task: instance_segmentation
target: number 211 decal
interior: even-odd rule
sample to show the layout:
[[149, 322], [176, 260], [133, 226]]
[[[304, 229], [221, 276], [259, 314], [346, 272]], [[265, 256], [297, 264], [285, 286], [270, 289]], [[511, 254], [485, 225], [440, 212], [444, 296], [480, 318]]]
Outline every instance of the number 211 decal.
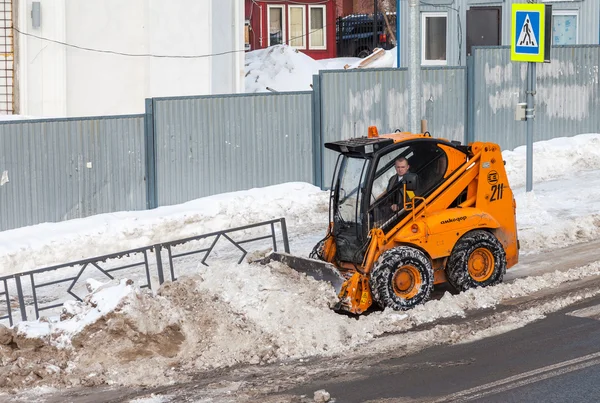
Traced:
[[491, 202], [502, 199], [503, 195], [503, 192], [504, 184], [500, 183], [502, 184], [496, 184], [491, 186], [492, 191], [492, 195], [490, 199], [490, 203]]

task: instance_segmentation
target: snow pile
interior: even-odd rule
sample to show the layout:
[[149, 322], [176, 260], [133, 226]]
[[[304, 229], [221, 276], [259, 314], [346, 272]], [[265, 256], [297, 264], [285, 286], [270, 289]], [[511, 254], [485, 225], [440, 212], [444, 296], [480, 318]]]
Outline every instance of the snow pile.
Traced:
[[308, 183], [292, 182], [285, 184], [239, 192], [226, 193], [195, 200], [178, 205], [161, 207], [153, 210], [110, 213], [56, 223], [48, 223], [0, 232], [0, 276], [38, 268], [155, 244], [283, 217], [291, 231], [300, 226], [303, 230], [324, 230], [322, 225], [328, 221], [328, 194]]
[[[493, 307], [502, 302], [589, 276], [600, 276], [600, 263], [572, 270], [519, 279], [512, 283], [484, 289], [473, 289], [457, 295], [446, 294], [408, 312], [381, 311], [356, 319], [334, 313], [330, 308], [335, 299], [334, 290], [327, 285], [300, 274], [277, 262], [266, 265], [248, 264], [202, 268], [199, 274], [162, 285], [156, 295], [138, 289], [128, 281], [98, 286], [79, 304], [66, 304], [62, 320], [48, 319], [20, 324], [13, 330], [0, 328], [0, 356], [4, 386], [49, 385], [156, 385], [187, 381], [194, 372], [226, 367], [238, 364], [261, 364], [316, 355], [326, 356], [343, 353], [367, 345], [371, 352], [388, 347], [389, 340], [375, 338], [382, 334], [406, 331], [441, 318], [464, 316], [468, 310]], [[418, 332], [402, 338], [401, 345], [408, 351], [413, 351], [441, 337], [463, 340], [466, 335], [453, 328], [436, 327], [427, 332]], [[520, 326], [572, 303], [573, 295], [569, 301], [560, 299], [529, 310], [526, 315], [502, 319], [506, 326]]]
[[[535, 142], [533, 146], [533, 182], [539, 182], [573, 175], [573, 172], [600, 169], [600, 134], [582, 134], [572, 137], [564, 137], [543, 141]], [[526, 179], [526, 146], [520, 146], [511, 151], [507, 150], [503, 151], [503, 157], [506, 162], [506, 168], [510, 183], [513, 188], [524, 186]]]
[[245, 89], [247, 93], [262, 92], [266, 92], [268, 87], [278, 92], [291, 91], [310, 91], [313, 79], [312, 76], [319, 73], [319, 70], [324, 69], [324, 65], [316, 61], [298, 50], [286, 45], [277, 45], [268, 48], [254, 51], [246, 54], [245, 66]]
[[[577, 173], [570, 178], [568, 188], [564, 188], [565, 181], [552, 181], [535, 185], [533, 192], [526, 193], [523, 188], [516, 191], [518, 233], [521, 244], [521, 254], [531, 254], [597, 239], [600, 235], [600, 211], [598, 210], [600, 198], [600, 183], [597, 170], [586, 173]], [[564, 197], [566, 191], [570, 193], [568, 197]]]
[[72, 338], [79, 334], [85, 327], [94, 324], [101, 318], [112, 312], [123, 310], [139, 297], [139, 290], [135, 290], [132, 286], [133, 282], [129, 280], [122, 280], [116, 285], [109, 283], [101, 283], [94, 280], [87, 280], [87, 287], [90, 292], [82, 302], [74, 301], [67, 301], [64, 305], [60, 320], [46, 320], [31, 322], [20, 322], [14, 328], [17, 336], [42, 338], [51, 345], [61, 348], [70, 347]]
[[[270, 89], [278, 92], [295, 91], [312, 91], [313, 75], [318, 75], [320, 70], [343, 69], [346, 65], [348, 69], [359, 68], [359, 64], [366, 60], [358, 58], [340, 58], [315, 60], [294, 48], [287, 45], [275, 45], [268, 48], [245, 53], [245, 91], [249, 93], [266, 92]], [[397, 56], [396, 47], [391, 50], [384, 51], [383, 56], [369, 63], [365, 68], [386, 68], [397, 67]]]

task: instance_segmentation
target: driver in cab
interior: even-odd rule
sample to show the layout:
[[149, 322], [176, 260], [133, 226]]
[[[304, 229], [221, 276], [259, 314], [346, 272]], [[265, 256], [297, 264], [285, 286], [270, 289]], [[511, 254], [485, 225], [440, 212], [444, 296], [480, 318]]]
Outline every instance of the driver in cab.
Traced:
[[[402, 181], [404, 175], [408, 173], [410, 166], [408, 163], [407, 159], [403, 157], [400, 157], [396, 159], [394, 164], [396, 173], [389, 180], [387, 187], [387, 193], [395, 192], [397, 196], [393, 198], [393, 203], [391, 206], [392, 211], [397, 212], [403, 208]], [[412, 191], [407, 191], [407, 198], [410, 199], [415, 196]]]

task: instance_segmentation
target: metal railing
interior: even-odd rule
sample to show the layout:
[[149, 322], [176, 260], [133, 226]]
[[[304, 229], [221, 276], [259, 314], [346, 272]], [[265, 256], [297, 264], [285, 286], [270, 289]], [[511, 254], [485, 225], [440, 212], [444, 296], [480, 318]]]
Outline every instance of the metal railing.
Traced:
[[9, 276], [0, 278], [4, 287], [4, 291], [0, 293], [0, 297], [3, 297], [6, 308], [7, 314], [3, 316], [0, 316], [0, 321], [8, 319], [12, 327], [13, 322], [13, 318], [12, 311], [10, 303], [10, 298], [8, 286], [8, 281], [14, 277]]
[[[204, 253], [201, 263], [206, 266], [209, 266], [206, 262], [207, 258], [214, 249], [218, 241], [222, 238], [226, 239], [230, 243], [242, 252], [242, 254], [237, 263], [241, 263], [247, 254], [247, 250], [241, 245], [262, 240], [271, 239], [272, 241], [273, 250], [277, 252], [277, 245], [275, 233], [275, 224], [279, 222], [281, 226], [282, 237], [284, 245], [284, 251], [289, 253], [289, 244], [287, 234], [287, 230], [284, 218], [253, 224], [224, 231], [220, 231], [161, 244], [157, 246], [157, 259], [160, 259], [160, 253], [161, 248], [165, 248], [168, 252], [169, 268], [171, 281], [175, 281], [177, 277], [175, 273], [175, 268], [172, 259], [192, 255]], [[260, 236], [236, 241], [229, 236], [233, 232], [242, 231], [266, 225], [270, 225], [271, 233], [268, 235]], [[208, 248], [202, 248], [179, 253], [174, 253], [174, 247], [193, 241], [204, 240], [202, 239], [214, 238], [211, 244]], [[163, 262], [159, 262], [160, 268]]]
[[[248, 253], [247, 249], [242, 246], [252, 242], [269, 240], [274, 252], [278, 248], [276, 224], [279, 224], [284, 251], [290, 253], [285, 217], [272, 220], [162, 243], [149, 246], [47, 267], [37, 269], [0, 278], [0, 282], [4, 288], [0, 295], [0, 310], [4, 304], [6, 314], [0, 317], [0, 321], [8, 319], [10, 326], [14, 324], [15, 320], [11, 300], [17, 299], [22, 322], [28, 320], [27, 307], [33, 306], [36, 320], [40, 318], [40, 312], [60, 307], [64, 302], [57, 302], [57, 297], [45, 303], [38, 297], [38, 291], [52, 286], [67, 285], [66, 294], [82, 302], [82, 298], [74, 290], [86, 269], [93, 268], [111, 280], [115, 279], [114, 273], [126, 271], [128, 276], [132, 274], [131, 269], [142, 267], [145, 280], [139, 287], [152, 289], [152, 267], [155, 267], [159, 285], [165, 282], [162, 258], [162, 250], [166, 249], [168, 256], [168, 265], [171, 282], [176, 280], [174, 259], [192, 255], [203, 254], [201, 261], [203, 265], [208, 266], [207, 260], [215, 248], [219, 240], [223, 239], [243, 253], [236, 263], [241, 263]], [[233, 234], [261, 227], [269, 227], [270, 233], [258, 236], [245, 234], [246, 238], [235, 240]], [[210, 246], [193, 249], [176, 253], [175, 248], [195, 241], [212, 240]], [[110, 260], [127, 258], [127, 262], [117, 265], [110, 265]], [[59, 279], [40, 279], [39, 276], [43, 274], [47, 276], [52, 273]], [[154, 252], [155, 262], [150, 263], [151, 252]], [[28, 286], [30, 293], [24, 292], [24, 285]], [[29, 277], [29, 285], [22, 281]], [[75, 275], [71, 274], [74, 269], [79, 269]]]

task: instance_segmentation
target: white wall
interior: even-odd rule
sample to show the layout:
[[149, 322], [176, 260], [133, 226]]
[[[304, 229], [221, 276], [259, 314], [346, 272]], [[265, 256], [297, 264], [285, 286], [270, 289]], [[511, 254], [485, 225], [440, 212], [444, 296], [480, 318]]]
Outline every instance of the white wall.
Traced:
[[[195, 58], [166, 58], [125, 56], [74, 48], [28, 36], [19, 35], [17, 43], [19, 108], [19, 114], [34, 116], [80, 116], [143, 113], [145, 97], [195, 95], [243, 92], [244, 53], [240, 52], [219, 56]], [[81, 47], [132, 54], [173, 55], [206, 55], [244, 48], [243, 35], [243, 7], [238, 0], [41, 0], [41, 28], [32, 28], [31, 0], [19, 0], [18, 26], [21, 31]]]

